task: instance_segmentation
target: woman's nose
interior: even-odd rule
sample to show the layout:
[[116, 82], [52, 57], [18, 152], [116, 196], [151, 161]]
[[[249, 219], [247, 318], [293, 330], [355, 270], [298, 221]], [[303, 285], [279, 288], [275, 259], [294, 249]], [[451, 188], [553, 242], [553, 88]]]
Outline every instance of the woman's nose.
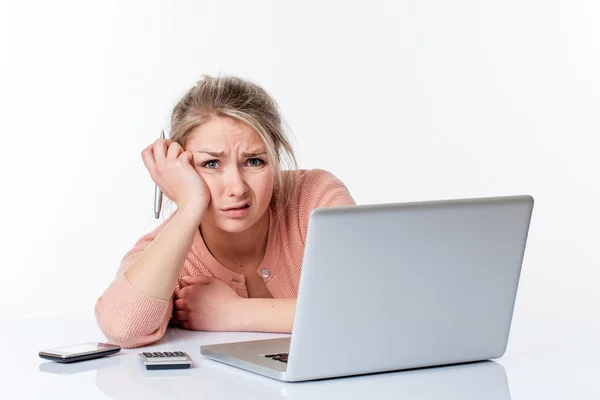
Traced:
[[242, 175], [238, 169], [234, 169], [228, 173], [227, 180], [227, 192], [230, 197], [240, 197], [244, 195], [247, 190], [247, 186], [244, 180]]

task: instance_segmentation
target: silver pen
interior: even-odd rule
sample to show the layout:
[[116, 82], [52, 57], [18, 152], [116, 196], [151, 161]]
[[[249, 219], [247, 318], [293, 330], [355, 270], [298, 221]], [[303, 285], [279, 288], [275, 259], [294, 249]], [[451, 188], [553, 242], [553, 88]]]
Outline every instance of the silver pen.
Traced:
[[[162, 206], [162, 200], [163, 194], [157, 184], [155, 184], [154, 205], [154, 211], [155, 219], [159, 219]], [[160, 139], [164, 139], [165, 137], [164, 130], [161, 131]]]

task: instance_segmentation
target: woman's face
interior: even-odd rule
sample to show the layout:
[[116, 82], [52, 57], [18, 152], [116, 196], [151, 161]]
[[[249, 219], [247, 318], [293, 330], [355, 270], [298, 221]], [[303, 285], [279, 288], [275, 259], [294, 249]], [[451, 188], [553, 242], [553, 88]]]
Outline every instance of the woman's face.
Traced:
[[264, 143], [254, 129], [243, 123], [230, 118], [214, 117], [207, 122], [191, 131], [186, 140], [185, 149], [192, 152], [196, 170], [206, 183], [210, 191], [211, 199], [202, 221], [226, 232], [243, 232], [257, 223], [265, 213], [269, 206], [273, 192], [274, 179]]

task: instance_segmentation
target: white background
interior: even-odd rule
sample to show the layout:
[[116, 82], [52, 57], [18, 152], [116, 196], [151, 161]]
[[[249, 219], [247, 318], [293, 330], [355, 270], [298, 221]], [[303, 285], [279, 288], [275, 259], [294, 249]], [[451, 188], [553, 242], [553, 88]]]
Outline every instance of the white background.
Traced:
[[600, 300], [598, 243], [600, 96], [600, 3], [568, 0], [453, 1], [431, 0], [349, 2], [219, 1], [37, 1], [2, 1], [0, 8], [0, 184], [1, 264], [0, 316], [93, 316], [93, 304], [113, 278], [122, 257], [137, 239], [160, 222], [153, 219], [153, 184], [142, 163], [140, 150], [158, 138], [177, 99], [205, 73], [239, 75], [259, 83], [277, 99], [295, 136], [301, 168], [327, 168], [344, 181], [359, 204], [531, 193], [536, 199], [515, 314], [515, 323], [560, 316], [564, 320], [598, 319]]

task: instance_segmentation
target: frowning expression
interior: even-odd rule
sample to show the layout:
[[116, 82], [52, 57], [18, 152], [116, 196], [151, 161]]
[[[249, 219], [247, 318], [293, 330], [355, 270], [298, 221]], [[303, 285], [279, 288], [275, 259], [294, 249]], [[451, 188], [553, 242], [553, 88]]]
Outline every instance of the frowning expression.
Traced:
[[226, 117], [215, 117], [191, 131], [185, 142], [185, 149], [192, 152], [196, 170], [206, 183], [210, 191], [211, 201], [205, 213], [203, 222], [227, 232], [242, 232], [255, 225], [266, 213], [273, 194], [274, 178], [266, 146], [256, 131], [245, 123]]

